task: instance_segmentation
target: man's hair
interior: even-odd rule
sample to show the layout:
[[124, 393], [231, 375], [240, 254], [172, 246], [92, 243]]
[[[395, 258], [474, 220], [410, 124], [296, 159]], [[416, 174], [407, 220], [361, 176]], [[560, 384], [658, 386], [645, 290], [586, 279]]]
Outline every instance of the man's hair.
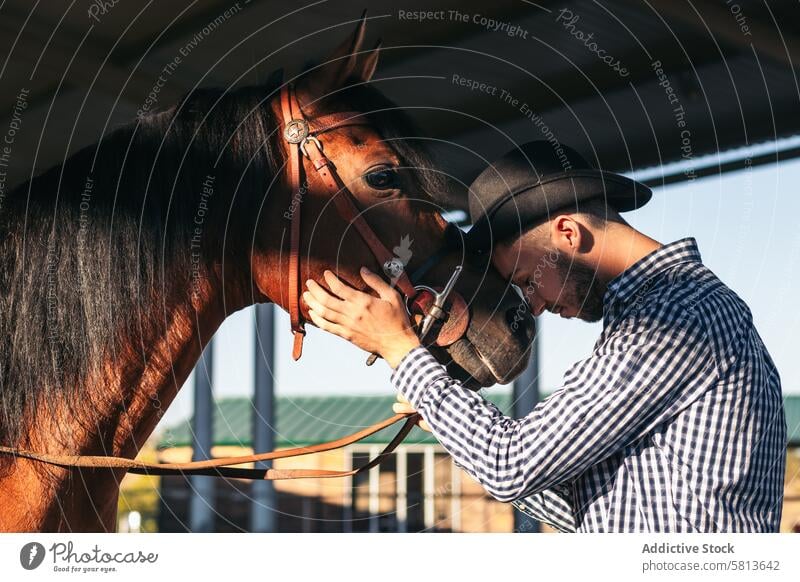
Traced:
[[628, 225], [619, 212], [606, 203], [603, 198], [594, 198], [581, 202], [579, 207], [575, 205], [560, 208], [544, 218], [523, 228], [522, 232], [515, 233], [499, 242], [506, 247], [511, 245], [524, 235], [533, 234], [536, 239], [547, 237], [547, 226], [551, 220], [559, 215], [576, 213], [583, 218], [593, 227], [598, 229], [607, 227], [611, 223]]

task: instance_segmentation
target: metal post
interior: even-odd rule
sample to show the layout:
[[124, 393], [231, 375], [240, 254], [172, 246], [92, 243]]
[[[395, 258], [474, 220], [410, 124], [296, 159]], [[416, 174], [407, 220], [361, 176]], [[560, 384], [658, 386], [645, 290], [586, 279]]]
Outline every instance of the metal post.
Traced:
[[436, 524], [435, 507], [435, 474], [434, 451], [432, 445], [426, 445], [424, 449], [423, 458], [423, 521], [426, 532], [433, 532]]
[[405, 446], [399, 446], [396, 453], [397, 481], [397, 495], [396, 508], [398, 528], [398, 532], [404, 533], [407, 532], [407, 512], [408, 508], [407, 503], [407, 451]]
[[[270, 304], [260, 304], [255, 307], [256, 328], [254, 388], [252, 438], [253, 447], [256, 452], [263, 452], [273, 450], [275, 445], [274, 432], [275, 423], [274, 402], [274, 306]], [[276, 532], [275, 518], [277, 509], [274, 485], [272, 481], [257, 480], [252, 485], [251, 530], [255, 532]], [[267, 461], [254, 464], [257, 468], [270, 468], [273, 463]]]
[[[538, 346], [540, 341], [538, 333], [531, 347], [531, 358], [527, 368], [513, 384], [513, 418], [522, 418], [531, 412], [539, 401], [539, 361]], [[518, 532], [539, 532], [539, 524], [530, 517], [514, 508], [514, 529]]]
[[[204, 350], [200, 360], [195, 368], [194, 394], [193, 437], [193, 448], [192, 461], [205, 460], [211, 458], [211, 450], [213, 443], [213, 399], [212, 386], [213, 364], [213, 347], [210, 340]], [[212, 532], [214, 528], [214, 478], [209, 476], [195, 476], [191, 477], [192, 494], [190, 500], [189, 517], [190, 527], [193, 532]]]
[[[368, 500], [369, 522], [369, 532], [374, 533], [379, 532], [380, 504], [380, 467], [376, 466], [368, 471]], [[369, 450], [369, 458], [375, 458], [380, 452], [380, 447], [376, 445], [372, 445]]]
[[458, 467], [451, 461], [451, 532], [461, 532], [462, 527], [461, 520], [461, 501], [462, 489], [461, 485], [462, 469]]

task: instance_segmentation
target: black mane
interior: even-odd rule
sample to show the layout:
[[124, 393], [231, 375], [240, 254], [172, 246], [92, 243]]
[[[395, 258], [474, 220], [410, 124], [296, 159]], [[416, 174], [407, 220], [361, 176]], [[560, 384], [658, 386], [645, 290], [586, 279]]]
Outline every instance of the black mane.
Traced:
[[162, 324], [171, 307], [168, 302], [176, 289], [189, 288], [193, 280], [221, 258], [223, 231], [227, 232], [229, 248], [240, 248], [248, 226], [234, 221], [248, 219], [253, 213], [232, 213], [226, 228], [230, 206], [258, 208], [278, 164], [269, 135], [276, 122], [266, 104], [271, 88], [249, 87], [225, 94], [221, 89], [196, 89], [168, 111], [142, 116], [31, 180], [13, 189], [4, 200], [0, 223], [0, 444], [26, 445], [25, 427], [33, 412], [65, 403], [88, 428], [96, 426], [90, 413], [98, 405], [77, 392], [94, 368], [107, 361], [124, 362], [141, 355], [142, 328]]

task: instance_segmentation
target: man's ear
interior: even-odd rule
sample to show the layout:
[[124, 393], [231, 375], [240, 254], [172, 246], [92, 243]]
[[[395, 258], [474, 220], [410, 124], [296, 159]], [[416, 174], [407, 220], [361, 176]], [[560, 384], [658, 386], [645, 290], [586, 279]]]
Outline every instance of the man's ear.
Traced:
[[558, 249], [567, 254], [573, 254], [579, 251], [582, 247], [582, 229], [580, 223], [575, 220], [571, 215], [565, 214], [559, 214], [551, 222], [550, 237], [551, 235], [551, 243]]
[[366, 9], [362, 15], [353, 33], [346, 38], [321, 64], [302, 77], [298, 83], [298, 90], [302, 96], [302, 101], [308, 103], [319, 99], [347, 85], [370, 81], [376, 69], [379, 56], [380, 40], [372, 50], [364, 51], [363, 47], [366, 27]]

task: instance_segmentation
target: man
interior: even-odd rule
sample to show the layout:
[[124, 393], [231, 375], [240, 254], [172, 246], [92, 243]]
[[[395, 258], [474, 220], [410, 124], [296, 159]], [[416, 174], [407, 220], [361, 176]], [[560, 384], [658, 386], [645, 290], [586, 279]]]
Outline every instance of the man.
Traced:
[[546, 310], [570, 318], [604, 322], [602, 332], [590, 356], [576, 363], [564, 376], [563, 385], [524, 418], [514, 420], [452, 378], [416, 339], [399, 294], [376, 275], [365, 271], [362, 276], [378, 297], [349, 288], [329, 272], [325, 277], [333, 295], [312, 281], [305, 296], [315, 324], [384, 357], [393, 369], [392, 383], [407, 403], [396, 405], [396, 410], [416, 410], [456, 463], [478, 480], [491, 495], [562, 531], [605, 532], [770, 532], [779, 531], [786, 446], [786, 432], [779, 376], [742, 300], [703, 265], [695, 241], [690, 238], [663, 245], [628, 225], [618, 213], [634, 209], [650, 200], [648, 188], [625, 177], [595, 170], [575, 151], [563, 146], [555, 151], [548, 142], [533, 142], [520, 147], [484, 171], [471, 187], [471, 214], [476, 223], [467, 235], [473, 252], [490, 252], [493, 265], [520, 288], [535, 316]]

